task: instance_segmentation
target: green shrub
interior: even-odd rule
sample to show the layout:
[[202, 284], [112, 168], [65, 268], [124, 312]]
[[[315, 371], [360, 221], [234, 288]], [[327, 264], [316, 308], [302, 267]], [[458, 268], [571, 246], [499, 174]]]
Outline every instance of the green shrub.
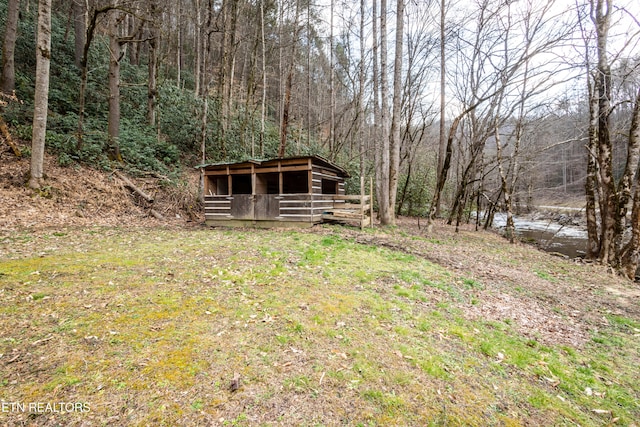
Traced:
[[148, 126], [142, 126], [129, 120], [122, 120], [120, 134], [120, 149], [124, 160], [131, 165], [143, 170], [152, 170], [162, 172], [166, 172], [176, 165], [179, 159], [179, 153], [177, 147], [169, 143], [164, 138], [158, 139], [154, 129]]

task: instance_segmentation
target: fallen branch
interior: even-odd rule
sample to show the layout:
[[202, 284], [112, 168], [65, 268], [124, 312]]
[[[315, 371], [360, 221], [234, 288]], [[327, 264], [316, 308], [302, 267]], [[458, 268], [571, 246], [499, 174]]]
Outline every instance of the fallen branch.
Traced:
[[44, 342], [46, 342], [51, 340], [55, 337], [52, 335], [50, 335], [42, 339], [38, 340], [35, 341], [30, 344], [33, 346], [35, 346]]
[[164, 218], [161, 213], [160, 213], [154, 209], [151, 209], [150, 212], [150, 214], [154, 217], [159, 220], [163, 220]]
[[8, 127], [1, 115], [0, 118], [0, 131], [6, 142], [11, 148], [16, 157], [20, 157], [23, 155], [15, 142], [14, 142], [12, 137], [8, 129]]
[[21, 355], [21, 354], [18, 353], [12, 358], [8, 360], [7, 360], [6, 364], [14, 363], [15, 362], [20, 359]]
[[123, 181], [125, 185], [139, 195], [149, 203], [153, 203], [154, 197], [148, 194], [138, 187], [130, 180], [125, 176], [116, 170], [114, 174]]

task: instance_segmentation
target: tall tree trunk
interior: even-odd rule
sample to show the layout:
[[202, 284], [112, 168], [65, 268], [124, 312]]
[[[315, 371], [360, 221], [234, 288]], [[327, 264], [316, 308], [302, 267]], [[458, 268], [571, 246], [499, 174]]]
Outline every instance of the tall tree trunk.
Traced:
[[90, 46], [94, 36], [98, 18], [102, 14], [112, 10], [115, 6], [109, 5], [102, 9], [98, 10], [93, 10], [91, 14], [91, 18], [87, 27], [86, 37], [83, 49], [82, 59], [80, 64], [81, 76], [81, 80], [79, 92], [78, 111], [78, 119], [77, 136], [76, 151], [80, 151], [83, 147], [83, 135], [86, 95], [86, 91], [88, 76], [88, 58]]
[[[624, 250], [624, 241], [627, 216], [632, 198], [633, 185], [634, 177], [638, 169], [638, 164], [640, 157], [640, 139], [638, 136], [638, 115], [640, 96], [640, 90], [635, 101], [635, 106], [628, 138], [626, 163], [625, 168], [618, 184], [617, 205], [616, 207], [617, 211], [615, 216], [616, 220], [614, 230], [614, 248], [616, 255], [615, 265], [624, 268], [624, 261], [622, 258]], [[633, 199], [634, 204], [640, 202]]]
[[267, 82], [266, 67], [266, 53], [265, 30], [264, 7], [264, 0], [260, 0], [261, 31], [262, 62], [262, 91], [261, 104], [260, 135], [259, 142], [260, 156], [263, 158], [264, 154], [265, 124], [266, 106]]
[[234, 85], [236, 69], [237, 57], [237, 52], [235, 40], [235, 21], [233, 24], [232, 41], [230, 45], [232, 50], [232, 54], [230, 60], [230, 69], [228, 83], [226, 87], [226, 95], [225, 95], [227, 106], [226, 108], [228, 116], [228, 128], [234, 113], [233, 109], [234, 103]]
[[335, 94], [335, 56], [334, 49], [335, 51], [334, 41], [334, 14], [335, 0], [330, 0], [330, 36], [329, 40], [330, 56], [330, 68], [329, 72], [330, 94], [330, 113], [329, 136], [329, 147], [330, 157], [333, 158], [335, 154], [334, 152], [335, 148], [335, 103], [336, 99]]
[[150, 34], [149, 45], [148, 72], [148, 85], [147, 108], [147, 120], [150, 126], [155, 126], [157, 115], [156, 113], [157, 97], [158, 92], [157, 85], [158, 54], [160, 41], [160, 35], [158, 29], [158, 19], [159, 19], [157, 7], [155, 3], [151, 1], [150, 6], [150, 13], [149, 30]]
[[28, 184], [30, 188], [36, 189], [40, 188], [43, 175], [43, 171], [45, 140], [47, 121], [50, 66], [51, 52], [51, 0], [39, 0], [38, 11], [38, 22], [36, 52], [36, 74], [32, 138], [31, 169], [31, 176]]
[[[250, 154], [251, 158], [255, 158], [255, 140], [254, 135], [255, 133], [254, 118], [257, 107], [255, 96], [257, 86], [256, 81], [258, 58], [258, 49], [260, 42], [260, 27], [256, 29], [255, 37], [249, 57], [249, 65], [246, 85], [245, 110], [243, 115], [243, 119], [240, 131], [240, 135], [243, 147], [245, 144], [245, 140], [248, 136], [251, 139], [250, 144]], [[247, 128], [249, 128], [249, 134], [247, 136]]]
[[225, 142], [227, 130], [230, 126], [231, 120], [232, 89], [233, 83], [233, 73], [235, 61], [235, 38], [238, 9], [238, 0], [225, 0], [222, 5], [223, 25], [222, 54], [221, 64], [219, 72], [218, 85], [218, 92], [219, 106], [221, 107], [220, 122], [220, 135], [221, 143]]
[[373, 134], [375, 162], [376, 195], [378, 203], [378, 214], [380, 218], [382, 217], [381, 196], [384, 178], [383, 174], [382, 159], [381, 126], [380, 89], [379, 56], [378, 16], [377, 11], [378, 0], [373, 0], [372, 5], [372, 30], [373, 76], [373, 101], [374, 119]]
[[198, 97], [201, 95], [201, 76], [202, 72], [201, 68], [202, 62], [202, 21], [201, 4], [201, 0], [195, 0], [196, 13], [195, 26], [195, 65], [194, 76], [195, 86], [194, 88], [195, 96]]
[[[413, 161], [409, 160], [406, 171], [406, 176], [402, 190], [400, 193], [400, 200], [397, 202], [396, 215], [400, 215], [405, 204], [408, 192], [409, 185], [412, 178], [412, 171]], [[409, 201], [410, 207], [407, 213], [410, 217], [412, 209], [411, 205], [412, 201]]]
[[[124, 19], [126, 23], [125, 27], [127, 34], [136, 39], [141, 39], [143, 35], [143, 28], [142, 21], [139, 26], [137, 22], [138, 20], [137, 16], [139, 15], [138, 10], [134, 10], [132, 14], [125, 15]], [[138, 66], [140, 62], [141, 43], [132, 43], [125, 47], [129, 57], [129, 62], [131, 65]]]
[[109, 95], [108, 104], [108, 152], [111, 159], [122, 163], [122, 157], [120, 152], [119, 141], [120, 109], [120, 74], [121, 46], [119, 38], [119, 11], [114, 11], [111, 16], [109, 40], [109, 48], [110, 52], [108, 76]]
[[15, 89], [15, 67], [14, 58], [18, 24], [20, 0], [8, 0], [6, 22], [2, 55], [2, 74], [0, 77], [0, 89], [7, 94], [11, 94]]
[[381, 0], [380, 5], [380, 88], [381, 106], [380, 113], [381, 135], [380, 156], [381, 180], [378, 184], [379, 188], [378, 192], [379, 194], [378, 202], [380, 214], [380, 221], [382, 225], [393, 225], [393, 214], [390, 210], [390, 179], [389, 175], [390, 167], [390, 144], [388, 95], [387, 58], [387, 0]]
[[587, 174], [585, 180], [585, 184], [586, 206], [585, 210], [587, 226], [587, 246], [586, 259], [593, 260], [599, 259], [600, 255], [600, 236], [598, 232], [597, 215], [596, 209], [599, 198], [598, 195], [599, 184], [598, 175], [598, 139], [597, 141], [598, 105], [594, 85], [591, 84], [590, 74], [591, 70], [587, 68], [587, 84], [589, 96], [589, 117], [587, 151]]
[[[622, 251], [620, 271], [628, 278], [634, 280], [640, 259], [640, 174], [636, 174], [635, 179], [635, 188], [631, 218], [631, 238]], [[640, 147], [640, 90], [638, 90], [629, 134], [629, 146]]]
[[400, 121], [402, 113], [402, 79], [403, 45], [404, 0], [397, 0], [395, 53], [394, 68], [393, 101], [393, 108], [391, 128], [389, 177], [389, 217], [391, 225], [395, 225], [396, 221], [395, 214], [395, 208], [397, 196], [399, 167], [400, 165], [400, 148], [401, 142], [400, 133]]
[[299, 1], [296, 0], [296, 4], [295, 19], [293, 24], [295, 28], [291, 45], [290, 61], [287, 73], [285, 89], [285, 94], [283, 108], [283, 113], [280, 144], [278, 152], [278, 156], [281, 158], [285, 157], [287, 143], [290, 105], [293, 82], [293, 75], [296, 59], [296, 47], [298, 42], [299, 32], [299, 27], [298, 23], [299, 19]]
[[[364, 95], [366, 80], [365, 59], [365, 0], [360, 0], [360, 27], [359, 31], [360, 43], [359, 83], [358, 101], [359, 103], [359, 139], [360, 143], [359, 148], [359, 172], [362, 181], [365, 175], [365, 141], [366, 109]], [[360, 194], [364, 194], [362, 188]]]
[[[201, 162], [202, 165], [206, 164], [207, 157], [206, 154], [206, 149], [208, 113], [208, 96], [204, 96], [203, 107], [201, 122], [200, 146]], [[204, 181], [205, 177], [204, 172], [204, 167], [200, 167], [200, 184], [199, 189], [200, 201], [204, 203]]]
[[87, 22], [87, 13], [86, 0], [73, 0], [74, 35], [74, 40], [75, 64], [80, 70], [82, 66], [82, 59], [84, 51], [84, 47], [86, 42]]
[[306, 21], [307, 35], [307, 67], [307, 98], [306, 121], [306, 140], [307, 146], [311, 146], [311, 107], [312, 103], [311, 99], [312, 72], [311, 74], [311, 53], [312, 45], [311, 41], [312, 37], [311, 16], [311, 2], [307, 2], [307, 17]]
[[432, 231], [434, 221], [436, 217], [436, 208], [440, 203], [441, 195], [445, 185], [448, 173], [450, 167], [453, 150], [453, 141], [460, 122], [466, 113], [466, 112], [454, 119], [450, 127], [446, 146], [445, 157], [444, 157], [442, 170], [439, 171], [433, 197], [427, 219], [427, 223], [426, 232], [429, 233]]
[[148, 80], [147, 113], [147, 120], [150, 126], [155, 126], [157, 117], [157, 99], [158, 91], [157, 87], [158, 49], [159, 40], [157, 34], [149, 43], [150, 49], [148, 63]]
[[182, 88], [181, 77], [183, 62], [183, 42], [182, 19], [182, 15], [183, 11], [182, 0], [177, 0], [177, 17], [176, 21], [177, 33], [177, 41], [176, 64], [176, 79], [178, 89]]
[[[445, 46], [445, 21], [446, 17], [445, 12], [446, 0], [441, 0], [440, 5], [440, 89], [440, 112], [439, 135], [438, 153], [437, 162], [437, 174], [439, 175], [443, 169], [446, 146], [446, 136], [445, 121], [446, 117], [445, 112], [446, 69]], [[437, 218], [441, 213], [441, 199], [438, 198], [434, 214]]]
[[508, 186], [507, 175], [505, 172], [503, 164], [503, 157], [501, 137], [499, 128], [496, 124], [494, 135], [496, 146], [496, 158], [503, 197], [504, 198], [507, 220], [505, 230], [505, 236], [509, 241], [510, 243], [514, 243], [515, 239], [515, 225], [513, 217], [511, 198], [511, 192]]
[[468, 107], [458, 116], [452, 121], [449, 130], [442, 170], [438, 174], [436, 186], [428, 213], [426, 231], [429, 234], [432, 230], [433, 224], [436, 217], [436, 207], [440, 202], [441, 197], [447, 178], [451, 163], [451, 159], [453, 152], [453, 144], [459, 125], [463, 118], [474, 111], [483, 102], [491, 97], [488, 95], [478, 99], [477, 99], [475, 103]]
[[283, 110], [284, 88], [283, 84], [284, 68], [284, 0], [276, 3], [278, 4], [278, 77], [278, 124], [280, 129], [282, 128], [283, 114]]
[[[638, 181], [638, 162], [640, 158], [639, 111], [640, 93], [636, 94], [627, 148], [625, 168], [617, 185], [613, 173], [613, 146], [611, 125], [612, 119], [612, 73], [607, 51], [608, 38], [613, 10], [612, 0], [590, 0], [591, 16], [595, 29], [597, 65], [593, 73], [589, 73], [593, 82], [589, 81], [590, 111], [588, 154], [588, 172], [586, 184], [588, 239], [588, 255], [616, 269], [628, 277], [633, 278], [637, 267], [640, 242], [640, 215]], [[624, 244], [626, 223], [634, 180], [636, 187], [634, 194], [631, 219], [632, 233], [630, 240]], [[600, 233], [598, 237], [595, 210], [598, 201], [600, 209]]]
[[283, 107], [283, 111], [282, 124], [280, 138], [280, 143], [278, 151], [278, 157], [284, 158], [286, 153], [286, 148], [288, 135], [289, 113], [291, 97], [293, 74], [293, 61], [289, 68], [286, 79], [285, 90], [285, 94]]
[[218, 75], [218, 88], [217, 86], [218, 106], [220, 109], [220, 115], [219, 119], [220, 125], [220, 132], [219, 134], [220, 142], [224, 144], [226, 136], [227, 127], [230, 120], [229, 116], [228, 105], [226, 98], [227, 92], [226, 87], [228, 83], [230, 55], [231, 57], [230, 46], [230, 33], [229, 29], [230, 17], [230, 3], [234, 0], [224, 0], [221, 7], [222, 21], [222, 39], [221, 46], [222, 48], [220, 64]]
[[607, 263], [615, 263], [615, 252], [614, 245], [617, 204], [617, 195], [613, 173], [612, 142], [610, 133], [611, 91], [611, 72], [607, 54], [608, 33], [610, 26], [611, 0], [597, 0], [595, 18], [598, 64], [595, 85], [595, 95], [598, 101], [598, 119], [597, 124], [598, 130], [597, 134], [598, 142], [598, 158], [601, 186], [604, 198], [601, 208], [601, 217], [602, 223], [600, 259]]

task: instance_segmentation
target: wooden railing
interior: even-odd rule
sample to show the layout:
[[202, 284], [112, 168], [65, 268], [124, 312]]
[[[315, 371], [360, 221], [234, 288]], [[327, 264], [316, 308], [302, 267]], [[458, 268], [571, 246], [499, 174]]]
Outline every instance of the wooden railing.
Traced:
[[333, 208], [324, 211], [322, 217], [325, 220], [344, 222], [357, 222], [361, 228], [372, 225], [371, 219], [373, 215], [371, 199], [371, 195], [333, 195]]

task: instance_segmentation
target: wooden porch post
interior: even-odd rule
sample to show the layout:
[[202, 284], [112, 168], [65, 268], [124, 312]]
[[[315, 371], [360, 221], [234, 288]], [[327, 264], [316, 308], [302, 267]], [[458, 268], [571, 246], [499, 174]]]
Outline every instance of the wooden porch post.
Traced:
[[365, 197], [364, 176], [360, 176], [360, 220], [361, 230], [365, 229], [364, 228], [365, 213], [364, 211]]
[[251, 194], [254, 195], [256, 194], [256, 180], [255, 165], [253, 164], [251, 164], [251, 184], [252, 188], [251, 190]]
[[374, 212], [373, 209], [374, 202], [373, 183], [373, 179], [371, 176], [370, 181], [370, 189], [369, 193], [370, 199], [370, 224], [371, 228], [374, 228], [373, 217]]
[[315, 218], [314, 217], [315, 212], [314, 207], [313, 179], [313, 164], [311, 158], [309, 158], [307, 163], [308, 165], [308, 188], [310, 195], [310, 223], [314, 223]]

